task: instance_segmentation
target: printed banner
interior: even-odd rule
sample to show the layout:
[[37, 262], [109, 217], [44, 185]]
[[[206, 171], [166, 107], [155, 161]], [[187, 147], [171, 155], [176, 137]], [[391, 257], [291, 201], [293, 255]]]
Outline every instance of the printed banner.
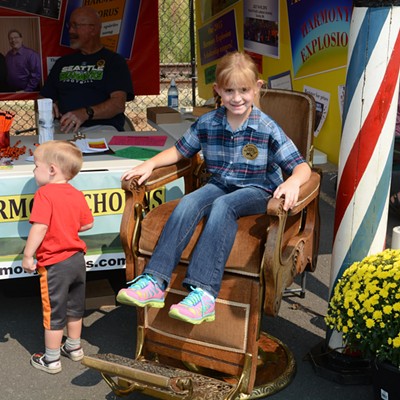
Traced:
[[[105, 2], [96, 2], [92, 0], [69, 0], [67, 1], [33, 2], [0, 2], [0, 100], [36, 99], [39, 91], [55, 61], [61, 56], [74, 52], [69, 47], [69, 39], [67, 25], [71, 13], [76, 7], [85, 6], [90, 6], [96, 9], [101, 17], [102, 23], [102, 29], [101, 36], [104, 46], [124, 56], [130, 68], [134, 89], [136, 95], [154, 95], [159, 93], [159, 49], [158, 26], [158, 0], [109, 0]], [[14, 29], [21, 33], [23, 45], [28, 49], [30, 60], [36, 60], [28, 65], [34, 71], [35, 81], [28, 86], [20, 88], [6, 83], [7, 65], [5, 59], [11, 48], [11, 39], [8, 34]]]
[[[94, 228], [80, 234], [87, 245], [86, 263], [87, 269], [95, 271], [99, 270], [125, 268], [125, 256], [122, 249], [119, 235], [121, 219], [125, 204], [125, 195], [121, 187], [120, 179], [123, 170], [113, 171], [83, 171], [70, 181], [72, 185], [83, 192], [94, 217]], [[0, 280], [32, 276], [23, 271], [21, 264], [23, 252], [31, 225], [29, 219], [37, 186], [32, 174], [24, 176], [2, 176], [0, 200], [0, 236], [2, 245], [0, 247]], [[165, 202], [181, 197], [184, 190], [183, 181], [180, 180], [156, 189], [150, 193], [148, 199], [149, 209], [153, 208]]]
[[323, 1], [315, 0], [304, 0], [296, 2], [291, 0], [287, 0], [290, 34], [291, 40], [294, 77], [296, 79], [307, 76], [313, 75], [340, 68], [345, 67], [347, 63], [347, 50], [352, 10], [352, 1], [348, 0], [327, 0]]

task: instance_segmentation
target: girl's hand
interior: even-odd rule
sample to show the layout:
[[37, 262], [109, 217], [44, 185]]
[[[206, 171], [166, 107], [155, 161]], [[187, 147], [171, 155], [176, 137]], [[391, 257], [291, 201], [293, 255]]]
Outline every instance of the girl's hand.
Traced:
[[311, 169], [307, 163], [303, 162], [295, 167], [292, 174], [288, 179], [278, 186], [273, 195], [273, 197], [278, 199], [285, 195], [285, 200], [283, 208], [287, 211], [292, 208], [297, 203], [300, 189], [300, 186], [309, 180], [311, 175]]
[[153, 170], [153, 166], [149, 159], [148, 160], [138, 166], [135, 167], [123, 173], [121, 177], [121, 181], [124, 180], [128, 180], [135, 176], [139, 176], [141, 178], [137, 181], [139, 185], [143, 183], [146, 179], [148, 179], [151, 174]]
[[283, 195], [285, 198], [284, 205], [283, 207], [285, 211], [287, 211], [292, 208], [293, 208], [296, 203], [298, 199], [299, 191], [299, 185], [294, 182], [287, 180], [280, 185], [278, 186], [273, 195], [274, 198], [278, 199], [282, 197]]

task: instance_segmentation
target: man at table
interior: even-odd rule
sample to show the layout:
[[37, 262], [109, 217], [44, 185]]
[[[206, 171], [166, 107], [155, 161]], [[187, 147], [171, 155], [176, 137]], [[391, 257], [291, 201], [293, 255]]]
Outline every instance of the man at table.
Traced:
[[74, 10], [71, 15], [69, 25], [70, 47], [78, 52], [64, 56], [56, 61], [40, 93], [42, 97], [53, 99], [55, 119], [60, 118], [60, 130], [65, 133], [76, 132], [81, 126], [86, 127], [97, 125], [113, 126], [117, 131], [123, 131], [125, 118], [124, 114], [126, 101], [133, 100], [134, 96], [132, 83], [129, 69], [125, 60], [122, 56], [104, 47], [100, 40], [101, 26], [101, 19], [95, 10], [89, 7], [81, 7]]

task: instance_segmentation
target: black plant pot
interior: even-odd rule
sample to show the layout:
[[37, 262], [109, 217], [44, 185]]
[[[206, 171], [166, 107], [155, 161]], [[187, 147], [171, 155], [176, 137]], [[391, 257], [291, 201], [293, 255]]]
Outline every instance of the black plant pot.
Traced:
[[387, 362], [380, 362], [376, 361], [372, 363], [372, 378], [374, 394], [374, 400], [398, 400], [400, 397], [400, 369]]

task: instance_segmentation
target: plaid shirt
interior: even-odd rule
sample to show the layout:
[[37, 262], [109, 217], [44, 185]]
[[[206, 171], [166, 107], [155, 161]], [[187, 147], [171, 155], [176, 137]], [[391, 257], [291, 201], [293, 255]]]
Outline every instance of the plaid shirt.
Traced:
[[[275, 121], [254, 106], [248, 118], [243, 125], [233, 132], [227, 121], [226, 110], [223, 106], [200, 117], [175, 144], [176, 148], [184, 157], [189, 158], [202, 151], [208, 170], [212, 175], [212, 180], [227, 186], [232, 185], [238, 187], [253, 186], [260, 187], [272, 193], [283, 180], [282, 171], [290, 176], [296, 166], [305, 161], [293, 143], [284, 133]], [[251, 154], [255, 149], [256, 157], [252, 159]]]

